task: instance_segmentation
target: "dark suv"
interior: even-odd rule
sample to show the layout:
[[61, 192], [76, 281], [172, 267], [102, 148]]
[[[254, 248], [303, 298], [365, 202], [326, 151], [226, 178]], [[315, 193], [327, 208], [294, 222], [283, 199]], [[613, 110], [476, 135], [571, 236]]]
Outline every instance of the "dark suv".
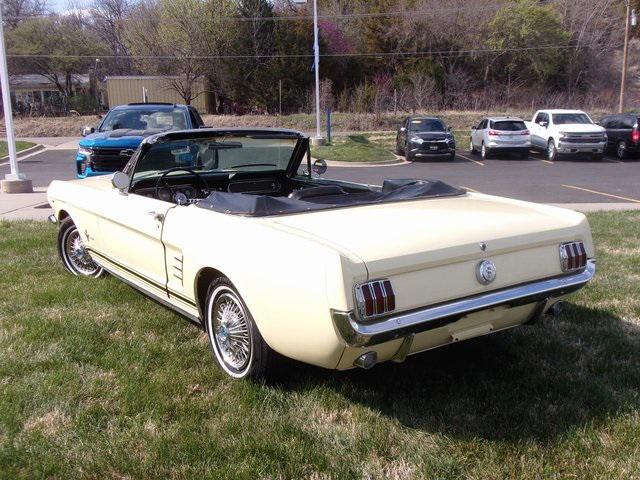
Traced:
[[640, 135], [639, 124], [640, 114], [634, 113], [616, 114], [603, 117], [599, 124], [607, 130], [608, 142], [605, 151], [615, 151], [616, 155], [619, 159], [624, 159], [631, 155], [640, 152]]
[[444, 157], [450, 160], [455, 160], [455, 152], [456, 146], [454, 137], [450, 130], [441, 119], [435, 117], [417, 116], [412, 116], [405, 119], [397, 132], [396, 147], [397, 154], [404, 155], [407, 161], [412, 161], [418, 158]]

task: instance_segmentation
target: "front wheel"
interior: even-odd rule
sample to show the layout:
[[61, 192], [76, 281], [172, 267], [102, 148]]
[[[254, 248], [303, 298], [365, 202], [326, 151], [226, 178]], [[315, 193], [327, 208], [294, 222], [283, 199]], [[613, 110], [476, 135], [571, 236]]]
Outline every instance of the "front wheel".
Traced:
[[251, 315], [239, 294], [227, 278], [221, 277], [210, 284], [206, 303], [205, 320], [206, 330], [215, 359], [222, 370], [230, 376], [237, 379], [246, 378], [257, 380], [266, 378], [268, 374], [273, 373], [270, 368], [277, 354], [270, 349], [260, 334]]
[[554, 140], [550, 139], [548, 142], [547, 149], [547, 156], [549, 161], [556, 161], [558, 155]]
[[469, 153], [471, 154], [475, 154], [476, 152], [476, 150], [472, 140], [470, 140]]
[[100, 265], [95, 262], [87, 251], [79, 231], [69, 216], [60, 223], [57, 245], [59, 255], [66, 270], [73, 274], [78, 276], [99, 277], [104, 274], [104, 270]]

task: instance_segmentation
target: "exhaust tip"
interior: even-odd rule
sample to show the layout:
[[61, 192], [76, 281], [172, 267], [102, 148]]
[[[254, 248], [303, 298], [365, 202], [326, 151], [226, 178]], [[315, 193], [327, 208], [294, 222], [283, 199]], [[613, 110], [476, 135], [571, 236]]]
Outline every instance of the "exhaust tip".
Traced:
[[354, 362], [354, 366], [367, 370], [373, 367], [377, 362], [377, 352], [373, 351], [364, 354], [358, 357]]

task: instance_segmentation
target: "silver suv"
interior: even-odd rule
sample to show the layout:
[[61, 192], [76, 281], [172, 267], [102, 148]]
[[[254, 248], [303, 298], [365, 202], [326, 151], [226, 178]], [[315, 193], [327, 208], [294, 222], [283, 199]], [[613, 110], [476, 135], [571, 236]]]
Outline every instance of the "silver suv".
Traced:
[[515, 117], [489, 117], [484, 119], [476, 126], [472, 127], [471, 135], [470, 148], [471, 153], [480, 152], [483, 159], [489, 158], [491, 155], [501, 153], [513, 153], [518, 154], [520, 158], [527, 159], [531, 145], [531, 138], [530, 133], [522, 119]]

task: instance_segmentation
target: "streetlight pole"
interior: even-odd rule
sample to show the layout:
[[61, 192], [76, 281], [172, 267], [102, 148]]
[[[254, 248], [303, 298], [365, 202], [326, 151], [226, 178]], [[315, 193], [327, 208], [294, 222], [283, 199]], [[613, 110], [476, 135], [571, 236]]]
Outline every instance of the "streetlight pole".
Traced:
[[624, 110], [625, 100], [628, 56], [629, 30], [630, 18], [630, 0], [625, 0], [626, 7], [625, 22], [625, 29], [624, 44], [622, 66], [622, 71], [619, 102], [618, 112], [622, 114]]
[[320, 83], [319, 60], [320, 51], [319, 46], [318, 29], [317, 0], [313, 0], [313, 13], [314, 35], [314, 61], [315, 83], [316, 120], [316, 135], [314, 143], [319, 144], [325, 143], [321, 135], [320, 124], [321, 126], [320, 107]]
[[33, 191], [31, 181], [26, 179], [25, 175], [19, 173], [12, 117], [12, 111], [6, 55], [4, 37], [2, 13], [0, 8], [0, 86], [2, 90], [3, 109], [9, 155], [11, 173], [5, 175], [5, 180], [1, 182], [1, 191], [5, 193], [29, 193]]

